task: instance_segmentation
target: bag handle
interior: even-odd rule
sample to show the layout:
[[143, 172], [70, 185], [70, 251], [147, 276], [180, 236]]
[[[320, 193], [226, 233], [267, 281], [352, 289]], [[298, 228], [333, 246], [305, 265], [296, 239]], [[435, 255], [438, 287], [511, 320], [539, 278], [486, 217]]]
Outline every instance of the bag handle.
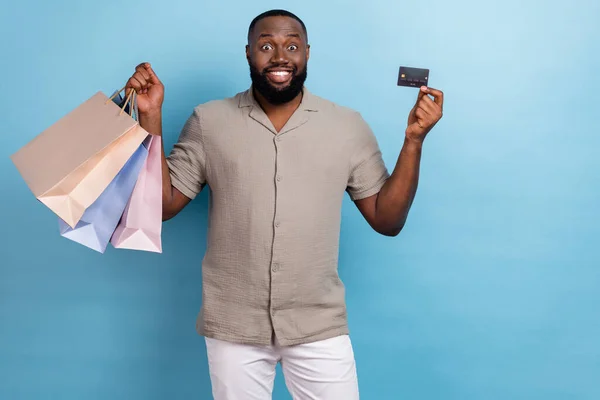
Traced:
[[[121, 108], [119, 115], [122, 115], [127, 105], [130, 104], [129, 111], [129, 115], [133, 117], [133, 111], [135, 102], [135, 98], [137, 95], [135, 91], [136, 90], [132, 88], [127, 92], [129, 93], [126, 98], [126, 100]], [[124, 91], [126, 87], [124, 87], [114, 93], [106, 102], [105, 104], [107, 104], [123, 91]]]

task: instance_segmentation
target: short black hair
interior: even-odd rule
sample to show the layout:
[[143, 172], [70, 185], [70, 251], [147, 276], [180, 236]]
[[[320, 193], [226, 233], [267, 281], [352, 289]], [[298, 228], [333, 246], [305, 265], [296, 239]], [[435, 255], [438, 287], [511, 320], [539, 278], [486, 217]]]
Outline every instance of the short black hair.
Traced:
[[253, 30], [256, 24], [261, 20], [270, 17], [276, 17], [280, 16], [292, 18], [299, 22], [301, 25], [306, 38], [308, 39], [307, 30], [305, 25], [303, 21], [299, 17], [292, 13], [286, 10], [280, 9], [274, 9], [262, 13], [254, 18], [250, 24], [248, 31], [248, 40], [249, 42]]

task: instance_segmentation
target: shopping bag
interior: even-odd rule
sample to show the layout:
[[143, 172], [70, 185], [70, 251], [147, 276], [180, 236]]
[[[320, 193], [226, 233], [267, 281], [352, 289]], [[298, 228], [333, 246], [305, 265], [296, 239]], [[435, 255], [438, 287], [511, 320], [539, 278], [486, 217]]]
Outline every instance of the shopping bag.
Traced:
[[151, 135], [150, 140], [148, 157], [140, 173], [135, 187], [118, 225], [111, 239], [111, 244], [116, 248], [162, 253], [161, 235], [162, 223], [162, 164], [161, 155], [162, 145], [160, 136]]
[[59, 229], [62, 236], [99, 252], [103, 254], [116, 228], [133, 191], [140, 172], [148, 156], [149, 136], [138, 148], [122, 169], [111, 182], [94, 203], [87, 208], [77, 225], [73, 228], [59, 218]]
[[[98, 92], [41, 133], [10, 157], [33, 194], [69, 226], [75, 227], [87, 208], [97, 199], [148, 135], [138, 122], [101, 92]], [[134, 93], [132, 89], [126, 100], [130, 100]]]

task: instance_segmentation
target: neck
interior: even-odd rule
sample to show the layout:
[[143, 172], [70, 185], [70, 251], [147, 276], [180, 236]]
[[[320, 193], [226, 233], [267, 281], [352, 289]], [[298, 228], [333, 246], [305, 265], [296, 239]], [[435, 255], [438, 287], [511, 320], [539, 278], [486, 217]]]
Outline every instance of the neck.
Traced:
[[253, 88], [253, 93], [255, 98], [259, 104], [266, 114], [269, 117], [277, 115], [289, 115], [293, 114], [300, 104], [303, 96], [302, 90], [295, 98], [288, 102], [283, 104], [273, 104], [267, 101], [267, 100], [264, 96], [254, 89]]

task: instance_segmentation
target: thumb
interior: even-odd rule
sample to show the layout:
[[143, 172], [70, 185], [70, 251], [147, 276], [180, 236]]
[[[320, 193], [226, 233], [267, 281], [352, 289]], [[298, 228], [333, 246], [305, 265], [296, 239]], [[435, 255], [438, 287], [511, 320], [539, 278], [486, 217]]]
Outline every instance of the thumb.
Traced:
[[427, 89], [425, 87], [421, 87], [418, 94], [417, 101], [417, 102], [423, 98], [427, 93]]
[[160, 80], [152, 68], [150, 63], [146, 63], [144, 66], [150, 77], [149, 81], [153, 84], [160, 84], [161, 82]]

